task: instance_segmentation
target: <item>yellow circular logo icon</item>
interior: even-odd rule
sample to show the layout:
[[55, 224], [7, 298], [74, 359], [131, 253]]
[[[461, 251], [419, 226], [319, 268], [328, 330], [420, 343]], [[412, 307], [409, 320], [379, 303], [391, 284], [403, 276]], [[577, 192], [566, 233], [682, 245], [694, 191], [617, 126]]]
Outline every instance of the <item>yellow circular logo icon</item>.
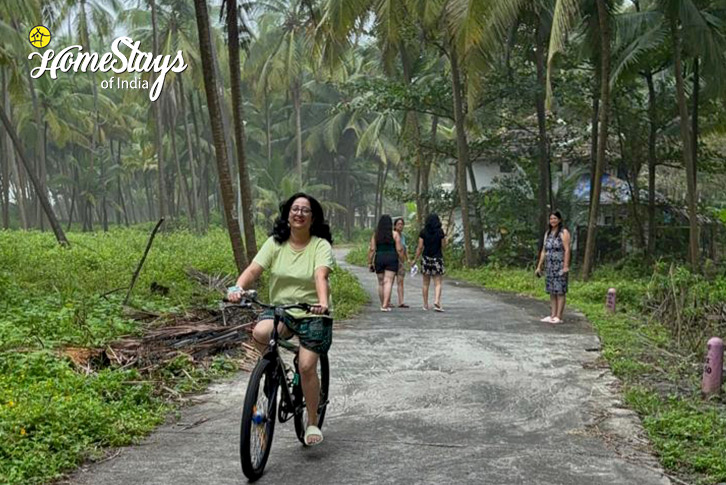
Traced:
[[42, 25], [34, 26], [30, 31], [29, 36], [29, 40], [32, 45], [37, 48], [41, 48], [45, 47], [50, 43], [51, 37], [51, 33], [46, 27]]

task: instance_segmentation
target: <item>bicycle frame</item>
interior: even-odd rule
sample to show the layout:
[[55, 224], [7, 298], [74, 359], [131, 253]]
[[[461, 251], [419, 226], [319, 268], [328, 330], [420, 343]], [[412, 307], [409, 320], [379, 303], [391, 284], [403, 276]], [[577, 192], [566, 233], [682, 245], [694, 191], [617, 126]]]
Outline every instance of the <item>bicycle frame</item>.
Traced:
[[262, 358], [267, 360], [274, 361], [274, 371], [272, 377], [273, 381], [281, 384], [275, 387], [272, 395], [269, 399], [270, 407], [277, 397], [276, 394], [278, 387], [283, 389], [281, 397], [281, 404], [278, 408], [278, 419], [282, 424], [303, 411], [302, 405], [294, 403], [290, 388], [296, 383], [288, 381], [285, 364], [278, 350], [279, 344], [281, 337], [278, 327], [283, 321], [285, 310], [281, 307], [274, 307], [273, 329], [268, 348]]

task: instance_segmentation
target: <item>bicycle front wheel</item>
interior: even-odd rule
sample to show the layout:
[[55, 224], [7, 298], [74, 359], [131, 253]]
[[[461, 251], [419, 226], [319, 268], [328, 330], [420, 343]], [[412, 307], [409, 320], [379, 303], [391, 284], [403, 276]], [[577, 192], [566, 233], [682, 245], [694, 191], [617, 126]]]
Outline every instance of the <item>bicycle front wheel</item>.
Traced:
[[[322, 429], [324, 419], [329, 395], [329, 363], [327, 354], [321, 354], [318, 359], [318, 367], [317, 371], [320, 382], [320, 390], [318, 410], [318, 428]], [[294, 387], [295, 403], [302, 403], [302, 412], [295, 415], [294, 422], [297, 436], [301, 443], [306, 444], [304, 437], [308, 420], [308, 414], [302, 391], [301, 382]]]
[[275, 374], [275, 363], [266, 359], [261, 359], [255, 367], [251, 375], [246, 392], [241, 422], [240, 445], [240, 452], [241, 464], [244, 475], [251, 481], [256, 480], [262, 476], [271, 448], [275, 424], [277, 401], [277, 389], [279, 383]]

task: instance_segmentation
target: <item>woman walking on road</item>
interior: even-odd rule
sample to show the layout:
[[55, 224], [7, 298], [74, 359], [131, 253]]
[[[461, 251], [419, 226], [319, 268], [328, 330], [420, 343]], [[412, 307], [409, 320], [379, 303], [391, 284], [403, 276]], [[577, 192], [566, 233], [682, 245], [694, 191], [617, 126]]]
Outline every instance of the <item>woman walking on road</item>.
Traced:
[[445, 234], [442, 228], [440, 220], [437, 214], [433, 213], [427, 217], [424, 227], [419, 234], [418, 244], [414, 261], [418, 261], [420, 256], [423, 254], [422, 263], [423, 287], [423, 308], [425, 311], [430, 309], [428, 302], [429, 289], [431, 278], [433, 278], [435, 287], [434, 304], [434, 310], [440, 312], [444, 311], [441, 305], [442, 282], [442, 278], [445, 272], [443, 257], [443, 251], [446, 245]]
[[[404, 303], [404, 280], [407, 269], [405, 264], [399, 263], [399, 267], [395, 279], [397, 286], [397, 292], [399, 305], [397, 306], [400, 308], [409, 308], [409, 305]], [[404, 255], [404, 261], [409, 262], [409, 261], [405, 236], [403, 233], [405, 222], [403, 218], [399, 217], [394, 222], [394, 231], [399, 234]]]
[[544, 236], [544, 242], [535, 274], [540, 277], [543, 263], [547, 262], [545, 275], [546, 287], [546, 292], [550, 294], [551, 315], [542, 319], [541, 322], [552, 323], [561, 323], [566, 300], [566, 295], [568, 288], [568, 277], [571, 253], [570, 249], [571, 237], [569, 231], [563, 227], [562, 217], [559, 211], [549, 214], [549, 227]]
[[383, 215], [379, 220], [376, 231], [371, 238], [368, 255], [368, 262], [371, 272], [376, 272], [378, 279], [378, 292], [381, 305], [381, 311], [386, 312], [391, 311], [390, 304], [394, 276], [405, 259], [400, 237], [398, 233], [393, 230], [393, 224], [390, 215]]

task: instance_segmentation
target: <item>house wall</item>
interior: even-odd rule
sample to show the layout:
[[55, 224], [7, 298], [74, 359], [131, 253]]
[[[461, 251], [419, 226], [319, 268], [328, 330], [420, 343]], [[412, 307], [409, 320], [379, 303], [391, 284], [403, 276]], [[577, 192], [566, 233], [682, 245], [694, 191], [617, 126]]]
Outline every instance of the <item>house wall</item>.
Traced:
[[[472, 166], [477, 186], [477, 190], [490, 187], [493, 185], [494, 178], [502, 175], [502, 173], [499, 162], [491, 162], [484, 160], [479, 160], [472, 163]], [[467, 186], [469, 191], [473, 191], [470, 178], [467, 172]]]

